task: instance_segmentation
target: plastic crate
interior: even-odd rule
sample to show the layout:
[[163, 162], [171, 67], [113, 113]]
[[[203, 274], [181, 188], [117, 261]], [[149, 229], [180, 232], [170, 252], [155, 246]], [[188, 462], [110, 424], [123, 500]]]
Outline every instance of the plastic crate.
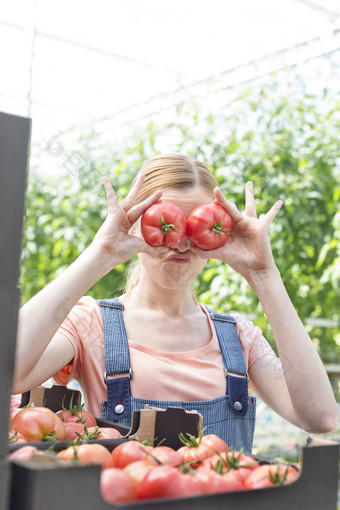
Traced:
[[116, 506], [105, 503], [100, 494], [100, 466], [59, 468], [52, 464], [48, 466], [32, 465], [32, 461], [13, 462], [13, 479], [11, 501], [11, 510], [70, 510], [78, 507], [84, 510], [106, 510], [114, 508], [122, 508], [126, 510], [146, 509], [151, 510], [223, 510], [229, 508], [235, 510], [288, 510], [337, 510], [339, 445], [333, 445], [302, 447], [301, 452], [302, 468], [300, 476], [295, 482], [283, 486], [245, 491], [223, 493], [183, 498], [149, 500]]
[[24, 209], [27, 167], [28, 147], [30, 137], [31, 125], [30, 119], [7, 114], [0, 112], [0, 241], [0, 321], [1, 325], [0, 336], [1, 353], [0, 360], [0, 403], [2, 411], [0, 415], [0, 510], [6, 510], [8, 506], [10, 467], [7, 461], [8, 435], [8, 419], [13, 375], [18, 312], [20, 295], [18, 287]]

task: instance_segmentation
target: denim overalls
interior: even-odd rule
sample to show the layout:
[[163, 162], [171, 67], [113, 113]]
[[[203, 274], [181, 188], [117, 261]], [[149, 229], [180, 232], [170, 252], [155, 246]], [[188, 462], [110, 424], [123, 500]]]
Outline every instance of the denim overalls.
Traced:
[[[217, 313], [208, 307], [208, 310], [214, 323], [221, 349], [226, 376], [226, 394], [213, 400], [184, 402], [180, 401], [164, 401], [135, 398], [131, 396], [130, 381], [132, 374], [130, 363], [129, 348], [123, 319], [122, 310], [124, 306], [117, 298], [99, 301], [103, 324], [106, 373], [104, 377], [107, 384], [107, 401], [101, 402], [102, 412], [102, 419], [113, 421], [122, 425], [130, 426], [132, 411], [143, 409], [146, 404], [159, 408], [174, 407], [182, 407], [187, 410], [195, 410], [203, 415], [203, 422], [204, 434], [215, 434], [224, 439], [230, 448], [243, 448], [244, 452], [251, 453], [254, 433], [256, 408], [256, 399], [248, 396], [248, 377], [245, 361], [235, 327], [236, 319], [226, 314]], [[239, 377], [230, 374], [237, 374], [243, 377]], [[108, 378], [113, 375], [117, 377]]]

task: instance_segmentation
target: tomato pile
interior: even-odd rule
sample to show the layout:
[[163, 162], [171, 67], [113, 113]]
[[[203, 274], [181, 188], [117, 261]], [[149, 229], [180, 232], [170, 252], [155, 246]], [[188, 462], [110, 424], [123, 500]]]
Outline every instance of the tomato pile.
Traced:
[[160, 498], [184, 497], [222, 492], [246, 490], [290, 483], [296, 479], [299, 473], [293, 466], [270, 464], [261, 465], [252, 456], [244, 454], [240, 451], [231, 451], [222, 439], [212, 434], [196, 438], [188, 434], [186, 439], [182, 434], [181, 440], [186, 444], [177, 451], [165, 446], [150, 447], [133, 440], [118, 445], [112, 452], [113, 466], [102, 471], [101, 478], [101, 493], [104, 500], [111, 504], [137, 500]]
[[[132, 440], [119, 443], [111, 452], [103, 445], [89, 440], [121, 438], [120, 434], [115, 428], [97, 427], [95, 417], [81, 406], [73, 406], [71, 401], [69, 409], [64, 408], [56, 413], [45, 407], [28, 407], [20, 409], [10, 417], [9, 442], [24, 444], [10, 455], [10, 459], [30, 460], [35, 455], [51, 455], [64, 466], [69, 464], [82, 466], [95, 464], [101, 466], [100, 492], [104, 500], [111, 504], [147, 499], [181, 497], [267, 487], [289, 483], [295, 480], [299, 473], [293, 466], [270, 464], [259, 464], [257, 460], [241, 451], [230, 450], [227, 444], [219, 437], [213, 434], [197, 437], [190, 434], [180, 434], [180, 440], [184, 445], [177, 450], [161, 445], [155, 447]], [[37, 447], [27, 443], [38, 441], [68, 441], [66, 448], [56, 453], [39, 451]]]
[[44, 441], [72, 441], [106, 439], [110, 439], [121, 438], [121, 434], [116, 429], [108, 427], [97, 427], [96, 420], [92, 413], [83, 409], [83, 404], [74, 407], [71, 399], [70, 409], [63, 408], [55, 413], [46, 407], [32, 406], [21, 408], [16, 408], [16, 412], [10, 415], [9, 432], [9, 443], [16, 443], [35, 442]]
[[[88, 428], [82, 422], [83, 434], [76, 432], [77, 438], [68, 447], [56, 454], [50, 453], [63, 465], [75, 464], [80, 466], [96, 464], [101, 466], [100, 491], [103, 499], [110, 504], [159, 498], [177, 498], [222, 492], [246, 490], [290, 483], [296, 479], [299, 473], [293, 466], [288, 465], [264, 464], [260, 465], [257, 460], [241, 451], [230, 450], [227, 444], [218, 436], [210, 434], [196, 438], [190, 434], [180, 435], [183, 446], [176, 451], [168, 446], [151, 446], [133, 440], [120, 443], [111, 452], [102, 444], [86, 442], [90, 439], [106, 437], [107, 429], [101, 431], [98, 427]], [[34, 438], [39, 436], [42, 440], [57, 436], [56, 429], [50, 430], [57, 424], [65, 428], [68, 423], [79, 424], [75, 421], [64, 421], [74, 418], [75, 414], [59, 413], [58, 415], [47, 409], [38, 407], [23, 409], [13, 419], [10, 426], [10, 435], [15, 442], [24, 442], [34, 434]], [[46, 454], [29, 444], [11, 453], [10, 458], [30, 460], [32, 456]], [[120, 434], [114, 429], [109, 429], [113, 435]], [[67, 433], [58, 433], [62, 440]], [[87, 416], [86, 421], [91, 417]]]

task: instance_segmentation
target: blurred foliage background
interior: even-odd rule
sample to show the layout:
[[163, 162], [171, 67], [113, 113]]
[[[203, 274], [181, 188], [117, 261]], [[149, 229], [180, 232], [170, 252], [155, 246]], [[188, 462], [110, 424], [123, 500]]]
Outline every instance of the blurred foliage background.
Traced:
[[[307, 92], [304, 83], [295, 80], [285, 84], [285, 93], [272, 75], [270, 82], [258, 86], [244, 87], [240, 93], [213, 113], [208, 111], [194, 97], [176, 105], [173, 114], [162, 120], [156, 116], [142, 128], [135, 128], [120, 146], [102, 141], [100, 134], [92, 131], [80, 134], [78, 144], [81, 149], [81, 165], [75, 154], [66, 154], [64, 168], [70, 170], [59, 175], [45, 176], [41, 167], [30, 168], [27, 191], [21, 278], [22, 304], [28, 300], [72, 263], [91, 241], [106, 215], [106, 198], [99, 176], [108, 175], [119, 198], [125, 197], [133, 178], [145, 160], [161, 153], [178, 152], [194, 156], [203, 161], [215, 175], [223, 193], [243, 210], [244, 204], [244, 185], [249, 180], [253, 181], [259, 215], [265, 213], [278, 198], [283, 199], [284, 204], [270, 230], [273, 253], [287, 290], [301, 319], [305, 323], [324, 362], [338, 362], [340, 352], [339, 310], [340, 298], [340, 189], [339, 185], [340, 165], [339, 147], [340, 133], [339, 100], [325, 89], [316, 96]], [[209, 260], [204, 270], [193, 284], [199, 300], [220, 311], [236, 310], [246, 315], [260, 328], [274, 347], [274, 339], [257, 297], [240, 276], [218, 260]], [[106, 298], [119, 295], [124, 287], [126, 267], [130, 262], [117, 267], [87, 292], [95, 298]], [[333, 327], [319, 327], [305, 322], [307, 318], [322, 318], [334, 321]]]

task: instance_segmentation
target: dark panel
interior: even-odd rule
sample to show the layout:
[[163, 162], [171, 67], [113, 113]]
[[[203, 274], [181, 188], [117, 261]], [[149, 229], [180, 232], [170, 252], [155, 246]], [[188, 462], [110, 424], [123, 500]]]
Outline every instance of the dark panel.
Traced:
[[28, 156], [28, 145], [30, 136], [31, 120], [29, 119], [6, 114], [0, 112], [0, 230], [0, 282], [12, 283], [16, 284], [19, 276], [19, 272], [22, 237], [22, 229], [24, 209], [24, 200], [26, 185], [27, 162]]
[[99, 466], [78, 467], [47, 469], [43, 466], [29, 467], [28, 463], [24, 465], [14, 464], [13, 469], [11, 505], [10, 510], [70, 510], [78, 507], [84, 510], [106, 510], [118, 508], [126, 510], [239, 510], [336, 510], [338, 486], [339, 445], [304, 447], [302, 454], [302, 474], [294, 483], [287, 485], [262, 489], [214, 494], [177, 499], [160, 499], [130, 502], [118, 507], [109, 505], [101, 499], [99, 486], [100, 470]]
[[0, 460], [0, 510], [8, 510], [9, 500], [9, 467], [8, 463], [4, 460]]
[[7, 453], [8, 414], [13, 375], [18, 310], [20, 298], [20, 292], [17, 286], [19, 275], [22, 238], [22, 231], [25, 197], [28, 151], [28, 145], [30, 136], [31, 120], [26, 118], [0, 113], [0, 322], [1, 326], [0, 331], [0, 402], [2, 411], [0, 415], [0, 459]]
[[6, 454], [8, 449], [8, 429], [9, 407], [10, 397], [12, 389], [15, 349], [15, 345], [17, 326], [17, 317], [20, 295], [19, 289], [11, 285], [0, 284], [0, 322], [1, 326], [0, 331], [0, 400], [2, 412], [0, 414], [0, 459]]

